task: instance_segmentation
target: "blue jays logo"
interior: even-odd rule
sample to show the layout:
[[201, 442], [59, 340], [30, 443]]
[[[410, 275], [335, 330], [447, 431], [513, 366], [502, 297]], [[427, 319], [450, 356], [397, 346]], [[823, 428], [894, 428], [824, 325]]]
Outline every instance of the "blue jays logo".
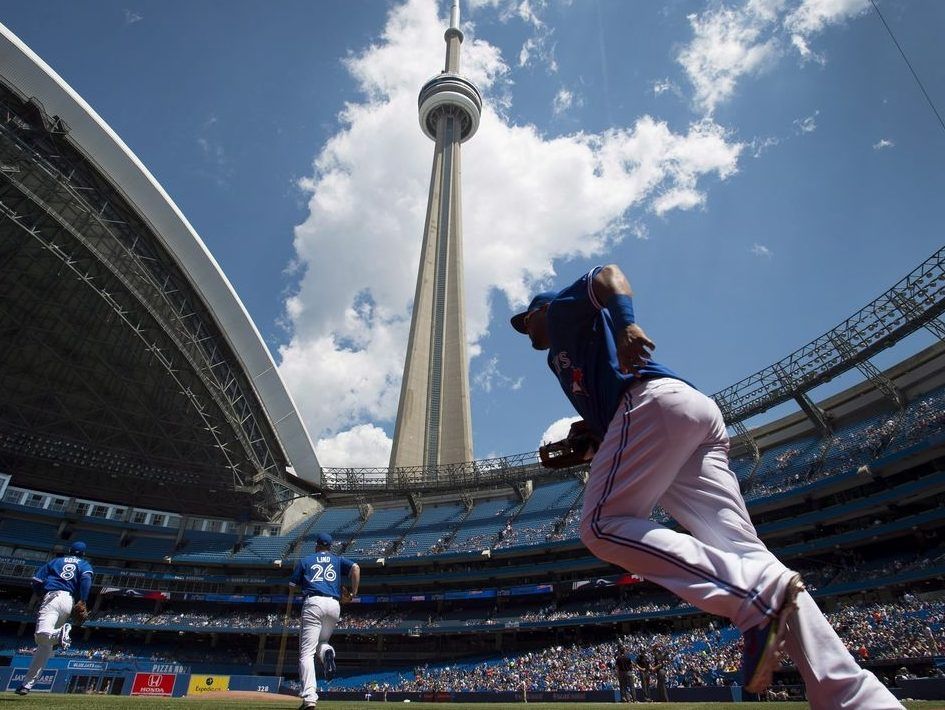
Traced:
[[588, 396], [584, 384], [584, 373], [582, 369], [578, 367], [574, 367], [571, 358], [566, 351], [560, 351], [553, 356], [552, 363], [555, 370], [564, 387], [574, 395]]

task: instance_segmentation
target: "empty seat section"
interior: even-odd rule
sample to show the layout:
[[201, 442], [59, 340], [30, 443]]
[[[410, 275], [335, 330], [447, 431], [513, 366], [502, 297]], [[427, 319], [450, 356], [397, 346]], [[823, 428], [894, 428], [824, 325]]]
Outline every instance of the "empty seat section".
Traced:
[[75, 528], [69, 540], [60, 542], [65, 548], [74, 541], [84, 541], [87, 546], [87, 556], [92, 560], [99, 560], [125, 557], [123, 548], [119, 546], [120, 536], [114, 533]]
[[196, 531], [186, 531], [181, 548], [172, 554], [175, 561], [205, 563], [222, 563], [228, 559], [237, 540], [237, 536], [233, 534]]
[[49, 524], [40, 523], [13, 518], [4, 518], [0, 523], [0, 540], [7, 543], [21, 544], [25, 546], [50, 551], [55, 544], [67, 544], [57, 538], [57, 526]]

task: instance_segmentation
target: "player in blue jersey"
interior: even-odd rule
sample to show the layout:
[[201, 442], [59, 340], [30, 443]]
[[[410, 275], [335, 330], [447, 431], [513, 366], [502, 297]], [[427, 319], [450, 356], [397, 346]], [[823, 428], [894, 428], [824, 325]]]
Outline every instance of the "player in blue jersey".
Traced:
[[33, 592], [43, 595], [39, 608], [34, 636], [37, 647], [23, 682], [15, 691], [20, 695], [28, 695], [57, 645], [64, 649], [69, 649], [71, 625], [67, 622], [71, 615], [83, 622], [87, 615], [87, 602], [93, 578], [93, 568], [85, 558], [86, 546], [84, 542], [76, 541], [70, 547], [69, 555], [53, 559], [38, 568], [32, 579]]
[[[535, 350], [548, 350], [548, 364], [569, 400], [601, 444], [592, 459], [582, 507], [581, 540], [596, 556], [663, 586], [702, 610], [729, 618], [744, 633], [743, 682], [747, 691], [760, 694], [770, 685], [782, 648], [786, 649], [804, 679], [812, 708], [902, 708], [892, 694], [870, 673], [858, 666], [803, 586], [800, 576], [783, 565], [758, 538], [728, 460], [729, 442], [723, 417], [716, 404], [673, 372], [650, 358], [655, 346], [636, 321], [630, 285], [618, 266], [597, 267], [564, 290], [535, 295], [527, 310], [510, 319], [515, 330], [528, 335]], [[648, 519], [657, 502], [691, 534], [679, 533]]]
[[[360, 581], [360, 567], [354, 562], [331, 551], [332, 539], [328, 533], [319, 533], [316, 538], [315, 552], [299, 560], [289, 581], [293, 589], [298, 589], [303, 596], [299, 650], [299, 671], [301, 686], [302, 710], [315, 707], [318, 699], [314, 658], [317, 654], [322, 663], [326, 677], [330, 679], [335, 671], [335, 651], [328, 642], [340, 617], [340, 603], [349, 601], [357, 594]], [[343, 578], [348, 578], [350, 586], [342, 586]]]

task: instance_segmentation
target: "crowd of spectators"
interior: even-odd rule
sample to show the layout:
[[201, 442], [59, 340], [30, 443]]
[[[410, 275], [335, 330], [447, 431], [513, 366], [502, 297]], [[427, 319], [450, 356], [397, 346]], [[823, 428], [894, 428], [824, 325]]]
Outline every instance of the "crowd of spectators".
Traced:
[[[455, 625], [482, 626], [548, 622], [589, 618], [602, 618], [654, 613], [687, 608], [686, 604], [675, 598], [655, 593], [652, 587], [615, 590], [589, 598], [585, 595], [548, 601], [521, 600], [516, 603], [455, 603], [434, 608], [423, 604], [393, 605], [355, 604], [346, 607], [337, 628], [341, 630], [370, 631], [376, 629], [407, 628], [417, 630]], [[283, 630], [283, 613], [281, 609], [216, 605], [181, 607], [165, 603], [147, 610], [126, 601], [94, 610], [90, 625], [106, 624], [123, 627], [141, 627], [204, 630], [217, 629], [244, 629], [248, 632]], [[831, 563], [819, 561], [797, 566], [811, 591], [868, 579], [881, 579], [909, 571], [927, 569], [945, 563], [945, 548], [939, 546], [925, 552], [865, 560], [855, 552], [843, 553]], [[10, 618], [32, 617], [35, 613], [24, 597], [2, 597], [0, 601], [0, 615]], [[289, 615], [288, 628], [297, 629], [299, 625], [298, 608], [294, 606]]]
[[848, 471], [856, 470], [882, 454], [890, 453], [923, 440], [945, 429], [945, 391], [932, 393], [910, 403], [906, 409], [894, 414], [879, 415], [871, 422], [862, 427], [854, 426], [839, 432], [799, 459], [800, 450], [792, 447], [776, 455], [774, 467], [753, 480], [745, 494], [746, 500], [754, 500], [782, 492]]
[[[736, 680], [741, 653], [741, 639], [731, 628], [721, 629], [711, 623], [702, 629], [672, 634], [639, 633], [622, 636], [609, 642], [587, 645], [554, 646], [537, 651], [473, 663], [455, 663], [447, 665], [423, 665], [404, 675], [399, 683], [379, 686], [359, 684], [359, 688], [366, 691], [390, 690], [413, 691], [520, 691], [524, 685], [529, 690], [585, 691], [614, 688], [616, 680], [613, 660], [619, 643], [634, 657], [645, 651], [653, 658], [666, 657], [665, 671], [668, 686], [728, 685]], [[932, 657], [945, 648], [945, 600], [921, 600], [907, 595], [898, 603], [844, 606], [827, 615], [854, 656], [861, 661]], [[341, 678], [333, 684], [333, 688], [347, 687]]]

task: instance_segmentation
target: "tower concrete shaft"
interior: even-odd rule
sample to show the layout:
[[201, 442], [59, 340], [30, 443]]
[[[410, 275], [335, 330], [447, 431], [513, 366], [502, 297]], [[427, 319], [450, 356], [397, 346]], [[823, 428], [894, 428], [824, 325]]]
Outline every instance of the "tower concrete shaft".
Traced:
[[478, 128], [482, 101], [478, 89], [460, 74], [460, 51], [463, 35], [459, 28], [458, 0], [453, 0], [451, 23], [445, 34], [447, 48], [445, 69], [422, 87], [418, 101], [421, 129], [436, 143], [408, 346], [391, 457], [390, 467], [427, 467], [472, 460], [473, 454], [467, 357], [466, 353], [461, 204], [461, 144], [473, 136]]

